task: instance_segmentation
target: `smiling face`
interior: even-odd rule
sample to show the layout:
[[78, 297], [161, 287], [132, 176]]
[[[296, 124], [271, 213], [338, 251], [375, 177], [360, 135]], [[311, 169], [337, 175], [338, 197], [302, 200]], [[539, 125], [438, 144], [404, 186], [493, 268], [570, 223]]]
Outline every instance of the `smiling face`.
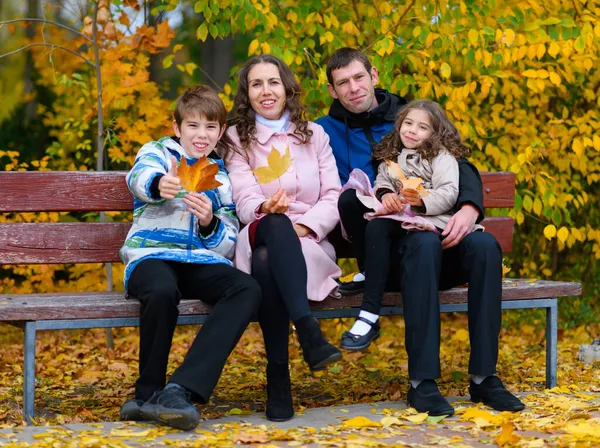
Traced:
[[332, 97], [339, 100], [346, 110], [353, 113], [362, 113], [376, 108], [378, 104], [375, 95], [374, 88], [378, 81], [378, 75], [376, 67], [372, 67], [368, 72], [363, 63], [357, 60], [353, 60], [350, 64], [332, 71], [331, 76], [334, 83], [326, 85]]
[[252, 67], [248, 73], [248, 94], [251, 107], [258, 115], [271, 120], [278, 120], [283, 114], [286, 103], [286, 97], [285, 88], [280, 75], [278, 67], [273, 64], [267, 63], [258, 63]]
[[208, 154], [214, 150], [225, 129], [225, 125], [221, 126], [218, 121], [209, 120], [204, 116], [199, 114], [195, 114], [183, 118], [180, 126], [177, 125], [176, 121], [173, 121], [173, 128], [176, 136], [180, 138], [180, 143], [188, 156], [196, 159]]
[[415, 149], [421, 147], [424, 141], [428, 139], [433, 133], [433, 127], [429, 113], [421, 109], [410, 109], [402, 122], [400, 129], [400, 138], [404, 147], [408, 149]]

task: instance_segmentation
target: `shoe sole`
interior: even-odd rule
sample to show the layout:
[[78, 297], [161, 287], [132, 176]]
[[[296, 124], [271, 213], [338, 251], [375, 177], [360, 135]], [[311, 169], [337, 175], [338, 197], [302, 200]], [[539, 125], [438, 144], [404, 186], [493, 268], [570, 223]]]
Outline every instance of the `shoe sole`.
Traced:
[[364, 288], [362, 288], [360, 289], [351, 291], [347, 291], [339, 290], [338, 288], [338, 291], [342, 297], [346, 297], [353, 296], [360, 294], [364, 292]]
[[450, 417], [454, 415], [455, 411], [452, 407], [451, 411], [445, 412], [433, 412], [426, 410], [420, 410], [418, 409], [409, 402], [407, 401], [409, 406], [421, 413], [428, 413], [429, 416], [434, 416], [432, 417], [441, 416], [445, 416]]
[[200, 418], [199, 413], [179, 413], [175, 412], [171, 409], [160, 406], [153, 405], [157, 407], [150, 411], [151, 410], [141, 408], [141, 414], [151, 420], [181, 430], [189, 430], [194, 428], [198, 425]]
[[506, 411], [511, 412], [518, 412], [524, 409], [525, 405], [520, 406], [513, 408], [506, 408], [500, 409], [496, 408], [490, 404], [490, 402], [484, 399], [479, 397], [475, 397], [471, 395], [471, 401], [475, 403], [482, 403], [497, 411], [502, 412]]
[[381, 336], [381, 332], [379, 331], [373, 339], [372, 339], [366, 344], [359, 346], [354, 346], [352, 347], [346, 346], [342, 343], [340, 343], [340, 348], [341, 348], [348, 351], [362, 351], [366, 349], [370, 346], [370, 344], [376, 340]]
[[267, 420], [271, 421], [272, 422], [285, 422], [291, 420], [294, 416], [296, 414], [291, 414], [293, 415], [287, 418], [271, 418], [268, 416], [266, 416]]
[[339, 352], [331, 355], [327, 358], [326, 358], [317, 364], [313, 366], [309, 366], [310, 370], [313, 372], [323, 370], [330, 364], [340, 360], [342, 359], [342, 354]]

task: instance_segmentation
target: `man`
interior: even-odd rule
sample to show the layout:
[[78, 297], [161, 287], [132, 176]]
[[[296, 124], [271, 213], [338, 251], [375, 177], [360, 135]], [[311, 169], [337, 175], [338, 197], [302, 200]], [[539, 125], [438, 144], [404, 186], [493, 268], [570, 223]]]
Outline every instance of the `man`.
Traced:
[[[497, 410], [517, 411], [524, 408], [523, 403], [506, 389], [495, 373], [498, 354], [498, 340], [501, 324], [501, 307], [502, 253], [499, 245], [492, 235], [482, 232], [470, 232], [474, 225], [483, 219], [483, 199], [481, 179], [476, 168], [466, 160], [459, 160], [460, 174], [459, 195], [454, 214], [443, 233], [441, 246], [438, 236], [431, 232], [411, 232], [402, 238], [395, 249], [397, 256], [395, 263], [403, 299], [406, 328], [406, 346], [409, 359], [409, 374], [411, 385], [408, 394], [408, 403], [420, 412], [427, 412], [431, 415], [452, 415], [455, 411], [441, 394], [435, 381], [441, 374], [439, 357], [440, 337], [440, 319], [438, 289], [446, 289], [469, 282], [468, 312], [471, 353], [469, 367], [471, 400], [482, 402]], [[346, 182], [351, 171], [357, 167], [367, 173], [373, 185], [377, 169], [371, 156], [373, 148], [393, 127], [396, 114], [407, 101], [382, 89], [376, 89], [379, 75], [363, 52], [351, 48], [341, 48], [333, 54], [327, 65], [328, 89], [334, 100], [328, 116], [316, 120], [328, 133], [342, 183]], [[340, 285], [340, 293], [348, 295], [362, 291], [364, 284], [364, 238], [367, 221], [362, 217], [367, 210], [357, 198], [355, 190], [347, 190], [340, 197], [338, 204], [342, 224], [355, 250], [360, 271], [349, 283]], [[350, 344], [342, 348], [353, 350], [365, 349], [379, 334], [378, 316], [361, 310], [359, 318], [350, 331]]]

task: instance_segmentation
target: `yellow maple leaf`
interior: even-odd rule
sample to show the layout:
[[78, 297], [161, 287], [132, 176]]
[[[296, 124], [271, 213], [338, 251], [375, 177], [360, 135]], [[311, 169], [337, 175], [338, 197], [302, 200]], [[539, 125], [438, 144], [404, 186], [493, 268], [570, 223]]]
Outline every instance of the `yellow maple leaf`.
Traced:
[[187, 165], [186, 158], [182, 156], [181, 163], [177, 170], [177, 175], [180, 179], [182, 187], [186, 190], [192, 192], [201, 192], [216, 188], [223, 184], [215, 179], [215, 177], [218, 172], [219, 168], [217, 163], [212, 163], [204, 156], [191, 165]]
[[341, 426], [348, 427], [356, 428], [377, 427], [382, 427], [381, 423], [371, 420], [366, 417], [360, 416], [347, 420], [343, 421]]
[[282, 156], [280, 152], [272, 145], [272, 149], [267, 158], [267, 165], [265, 166], [254, 169], [253, 172], [257, 178], [259, 184], [267, 184], [279, 178], [287, 171], [291, 164], [291, 156], [289, 146], [286, 148], [285, 155]]
[[498, 447], [502, 447], [504, 444], [509, 443], [513, 444], [519, 441], [521, 437], [514, 433], [514, 427], [513, 423], [506, 423], [501, 425], [501, 432], [495, 438], [496, 444], [497, 442]]

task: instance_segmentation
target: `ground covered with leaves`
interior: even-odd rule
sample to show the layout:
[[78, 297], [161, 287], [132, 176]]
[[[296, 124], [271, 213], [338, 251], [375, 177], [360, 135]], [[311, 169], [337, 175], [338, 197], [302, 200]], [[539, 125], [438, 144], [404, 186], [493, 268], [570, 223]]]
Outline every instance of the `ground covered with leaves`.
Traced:
[[[600, 363], [586, 364], [579, 362], [577, 352], [580, 344], [587, 344], [600, 335], [600, 326], [596, 325], [559, 331], [558, 378], [559, 388], [544, 392], [545, 370], [545, 337], [543, 323], [534, 312], [504, 312], [507, 323], [501, 335], [498, 371], [508, 388], [515, 392], [536, 392], [526, 398], [527, 411], [519, 414], [493, 413], [471, 406], [462, 406], [447, 427], [473, 435], [474, 430], [485, 441], [495, 444], [511, 443], [524, 446], [538, 446], [536, 440], [559, 446], [576, 445], [600, 446], [599, 394], [600, 390]], [[118, 420], [119, 407], [126, 398], [132, 396], [137, 372], [138, 329], [114, 329], [115, 349], [107, 350], [104, 330], [92, 330], [40, 332], [37, 345], [36, 423], [56, 425], [68, 423], [89, 423]], [[311, 374], [302, 359], [295, 336], [291, 338], [290, 359], [295, 407], [298, 412], [315, 407], [405, 400], [408, 386], [407, 361], [404, 345], [404, 325], [402, 317], [382, 318], [382, 336], [367, 352], [353, 353], [344, 352], [344, 360], [325, 372]], [[261, 333], [257, 324], [251, 324], [230, 358], [210, 403], [200, 408], [203, 418], [209, 419], [225, 415], [243, 415], [264, 409], [265, 393], [265, 359]], [[22, 332], [2, 324], [0, 331], [2, 358], [0, 362], [0, 429], [22, 425]], [[467, 371], [469, 348], [466, 315], [444, 315], [442, 322], [442, 342], [441, 355], [443, 376], [439, 386], [446, 396], [468, 396], [468, 378]], [[425, 416], [406, 411], [388, 410], [384, 420], [380, 419], [375, 423], [357, 421], [339, 428], [353, 440], [362, 432], [399, 431], [407, 424], [436, 424]], [[193, 327], [179, 327], [175, 336], [170, 365], [171, 370], [181, 362], [197, 330]], [[338, 342], [342, 332], [350, 326], [351, 320], [326, 320], [321, 323], [331, 341]], [[525, 436], [527, 430], [554, 436], [550, 441]], [[284, 436], [262, 429], [253, 428], [264, 433], [265, 443]], [[450, 436], [445, 442], [460, 444], [464, 439], [458, 436], [453, 441]], [[220, 437], [232, 442], [225, 427]]]

